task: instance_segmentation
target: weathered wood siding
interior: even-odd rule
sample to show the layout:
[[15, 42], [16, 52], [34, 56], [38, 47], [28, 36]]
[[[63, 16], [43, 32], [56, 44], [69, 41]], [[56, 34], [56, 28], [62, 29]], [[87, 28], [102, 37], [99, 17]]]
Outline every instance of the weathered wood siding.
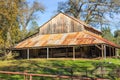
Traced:
[[82, 25], [78, 22], [77, 22], [69, 17], [65, 15], [61, 14], [60, 14], [56, 16], [50, 20], [41, 27], [40, 26], [40, 30], [39, 33], [42, 34], [49, 34], [62, 33], [77, 32], [78, 32], [84, 29], [83, 25]]

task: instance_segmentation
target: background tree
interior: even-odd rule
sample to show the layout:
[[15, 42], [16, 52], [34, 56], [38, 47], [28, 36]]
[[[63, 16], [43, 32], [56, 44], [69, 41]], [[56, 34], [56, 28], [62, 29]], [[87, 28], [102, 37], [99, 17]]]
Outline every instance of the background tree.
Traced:
[[120, 37], [120, 30], [116, 30], [114, 33], [114, 37]]
[[30, 26], [30, 28], [28, 34], [25, 36], [28, 37], [38, 32], [38, 29], [39, 27], [36, 21], [33, 20]]
[[[40, 12], [44, 11], [44, 7], [38, 2], [34, 1], [31, 7], [29, 3], [28, 4], [26, 0], [1, 0], [0, 3], [0, 53], [4, 53], [6, 56], [7, 58], [7, 55], [10, 55], [11, 57], [11, 54], [8, 54], [6, 52], [7, 47], [8, 49], [12, 49], [10, 48], [13, 47], [15, 43], [19, 41], [22, 38], [20, 37], [25, 38], [24, 34], [25, 35], [26, 35], [25, 33], [29, 23], [33, 21], [35, 19], [36, 19], [34, 14], [39, 11], [42, 11]], [[32, 35], [32, 32], [31, 33]]]
[[[19, 31], [18, 22], [15, 20], [17, 20], [18, 12], [18, 8], [19, 0], [10, 0], [4, 1], [6, 0], [1, 0], [0, 3], [0, 32], [1, 36], [0, 34], [1, 42], [2, 44], [0, 45], [4, 44], [4, 47], [7, 47], [5, 48], [10, 47], [18, 40], [20, 39], [18, 39], [19, 37], [18, 33], [19, 35]], [[12, 38], [15, 37], [17, 38]]]
[[0, 51], [2, 54], [3, 52], [5, 56], [7, 56], [6, 49], [7, 48], [9, 48], [10, 49], [15, 43], [16, 42], [20, 39], [19, 37], [20, 27], [19, 29], [17, 20], [18, 12], [19, 2], [21, 1], [17, 0], [6, 0], [8, 1], [4, 0], [1, 0], [0, 3]]
[[[116, 40], [116, 42], [120, 47], [120, 30], [116, 30], [114, 33], [114, 36]], [[116, 51], [118, 52], [117, 53], [120, 55], [120, 49]]]
[[28, 26], [31, 22], [32, 21], [36, 19], [38, 17], [34, 14], [38, 12], [43, 12], [45, 8], [44, 7], [40, 2], [34, 1], [30, 6], [29, 3], [30, 2], [24, 1], [22, 3], [21, 1], [19, 8], [19, 12], [18, 21], [20, 26], [22, 30], [22, 39], [26, 37], [27, 33], [27, 30]]
[[101, 29], [102, 33], [102, 35], [104, 38], [113, 42], [115, 42], [115, 40], [114, 36], [111, 32], [111, 31], [110, 27], [105, 27]]
[[120, 45], [120, 30], [116, 30], [114, 33], [114, 37], [116, 38], [116, 43]]
[[96, 26], [96, 24], [100, 26], [104, 24], [108, 24], [108, 21], [105, 16], [108, 15], [111, 17], [113, 17], [114, 14], [118, 14], [120, 11], [120, 0], [69, 0], [65, 2], [59, 2], [58, 7], [58, 12], [62, 12], [67, 13], [70, 15], [74, 16], [74, 17], [82, 20], [89, 24]]
[[13, 46], [14, 43], [20, 40], [20, 39], [22, 35], [22, 38], [26, 37], [24, 36], [27, 31], [28, 24], [33, 22], [33, 21], [35, 22], [36, 17], [35, 13], [39, 11], [42, 12], [44, 11], [44, 9], [43, 5], [38, 2], [34, 1], [32, 5], [30, 7], [30, 3], [29, 3], [25, 0], [10, 0], [4, 1], [6, 0], [1, 0], [0, 3], [0, 35], [1, 33], [0, 38], [0, 43], [1, 43], [3, 44], [0, 44], [1, 45], [5, 44], [3, 45], [5, 46], [6, 44], [6, 48], [7, 47]]

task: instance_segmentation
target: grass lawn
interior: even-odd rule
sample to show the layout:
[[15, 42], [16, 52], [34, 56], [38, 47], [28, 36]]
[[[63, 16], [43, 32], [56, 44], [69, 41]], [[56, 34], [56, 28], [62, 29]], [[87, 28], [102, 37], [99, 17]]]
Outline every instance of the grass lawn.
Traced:
[[[50, 74], [68, 75], [76, 75], [81, 76], [98, 77], [102, 77], [100, 76], [108, 78], [116, 77], [116, 76], [113, 71], [113, 70], [118, 68], [119, 70], [120, 66], [120, 59], [113, 59], [109, 58], [105, 60], [99, 59], [101, 60], [89, 59], [79, 59], [73, 60], [63, 59], [59, 60], [51, 59], [45, 60], [47, 59], [36, 59], [24, 60], [26, 59], [22, 60], [16, 60], [4, 61], [0, 61], [0, 70], [5, 71], [14, 71], [18, 72], [19, 71], [21, 72], [26, 71], [31, 73], [35, 73]], [[15, 75], [9, 77], [5, 77], [9, 75], [0, 75], [0, 78], [7, 78], [7, 80], [23, 80], [23, 76]], [[106, 71], [107, 73], [103, 76], [100, 74], [101, 66], [105, 66], [105, 70], [110, 70], [108, 71], [110, 72]], [[39, 79], [36, 79], [36, 78], [39, 78], [35, 76], [35, 79], [35, 80], [39, 80]], [[40, 79], [40, 80], [45, 80], [47, 79]], [[86, 73], [86, 69], [87, 71], [87, 76]], [[12, 79], [9, 79], [10, 78]]]

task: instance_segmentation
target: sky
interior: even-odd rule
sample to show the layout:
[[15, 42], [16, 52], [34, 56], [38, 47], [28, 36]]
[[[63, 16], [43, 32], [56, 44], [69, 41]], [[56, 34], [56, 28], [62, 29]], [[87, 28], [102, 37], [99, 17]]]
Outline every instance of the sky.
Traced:
[[[38, 25], [41, 26], [42, 25], [50, 19], [51, 19], [51, 17], [55, 15], [57, 12], [58, 1], [59, 2], [63, 1], [63, 2], [67, 0], [36, 0], [38, 1], [43, 4], [41, 5], [44, 5], [45, 9], [46, 10], [42, 13], [38, 13], [39, 15], [38, 19], [39, 18], [37, 21]], [[29, 0], [27, 1], [32, 2], [34, 0]]]
[[[51, 17], [55, 15], [57, 12], [58, 2], [62, 2], [60, 1], [64, 2], [68, 0], [36, 0], [38, 1], [43, 4], [41, 5], [44, 5], [45, 9], [46, 10], [42, 13], [37, 13], [38, 17], [37, 16], [38, 20], [37, 19], [38, 26], [40, 26], [44, 24], [44, 23], [51, 19]], [[116, 30], [115, 26], [117, 26], [117, 29], [120, 29], [120, 25], [119, 27], [120, 24], [117, 23], [120, 21], [120, 15], [115, 15], [113, 19], [112, 19], [107, 16], [106, 16], [109, 21], [110, 21], [110, 23], [111, 26], [110, 26], [113, 33], [115, 29]], [[32, 2], [35, 0], [28, 0], [28, 2]]]

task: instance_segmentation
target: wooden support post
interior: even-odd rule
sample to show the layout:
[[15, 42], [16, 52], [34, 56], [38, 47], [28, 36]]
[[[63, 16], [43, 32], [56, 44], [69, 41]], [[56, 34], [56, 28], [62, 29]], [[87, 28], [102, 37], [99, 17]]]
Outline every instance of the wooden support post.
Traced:
[[27, 49], [27, 58], [29, 61], [30, 56], [29, 58], [29, 49]]
[[73, 60], [75, 60], [75, 47], [73, 47]]
[[117, 57], [120, 56], [119, 51], [120, 50], [116, 48]]
[[26, 74], [27, 74], [27, 71], [24, 71], [24, 80], [28, 80], [28, 78]]
[[49, 48], [47, 48], [47, 60], [49, 57]]
[[106, 60], [106, 46], [104, 44], [104, 57]]
[[104, 49], [103, 45], [101, 45], [102, 47], [101, 51], [102, 53], [102, 59], [104, 56]]
[[97, 45], [95, 45], [97, 48], [101, 50], [101, 47]]
[[32, 75], [30, 75], [30, 80], [32, 80]]

